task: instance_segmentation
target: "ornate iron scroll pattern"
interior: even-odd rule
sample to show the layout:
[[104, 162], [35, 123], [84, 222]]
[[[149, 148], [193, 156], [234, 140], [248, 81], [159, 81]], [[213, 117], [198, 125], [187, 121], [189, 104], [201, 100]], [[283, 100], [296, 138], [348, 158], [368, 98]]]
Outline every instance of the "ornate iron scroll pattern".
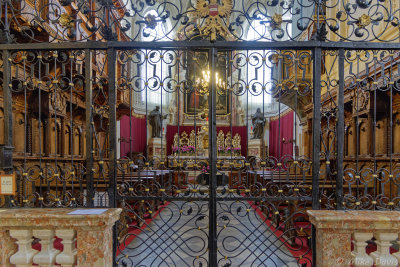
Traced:
[[[302, 104], [310, 101], [312, 92], [312, 57], [309, 50], [296, 51], [282, 50], [234, 50], [225, 52], [221, 50], [218, 55], [218, 64], [227, 66], [227, 71], [233, 71], [226, 79], [228, 90], [219, 93], [220, 96], [226, 94], [233, 99], [231, 103], [242, 101], [245, 110], [243, 116], [248, 119], [257, 106], [273, 120], [281, 121], [284, 116], [294, 116], [294, 137], [286, 142], [281, 132], [286, 131], [284, 124], [279, 122], [278, 151], [269, 153], [268, 143], [260, 139], [256, 151], [250, 143], [253, 142], [250, 123], [246, 121], [248, 130], [247, 155], [245, 159], [238, 158], [231, 149], [227, 153], [228, 159], [217, 160], [218, 175], [229, 177], [229, 184], [217, 187], [218, 207], [218, 265], [223, 266], [278, 266], [311, 264], [310, 251], [310, 224], [307, 220], [306, 209], [311, 206], [311, 161], [309, 152], [296, 150], [298, 144], [299, 124], [306, 122], [304, 115], [305, 108]], [[235, 123], [240, 123], [237, 117], [229, 116], [230, 128]], [[289, 152], [284, 146], [294, 146]], [[299, 251], [293, 255], [293, 251]]]
[[[193, 144], [179, 144], [172, 154], [167, 154], [167, 143], [165, 137], [167, 122], [161, 119], [161, 138], [151, 138], [151, 128], [145, 131], [150, 140], [143, 154], [134, 153], [134, 146], [140, 137], [135, 133], [134, 121], [143, 120], [147, 123], [150, 113], [154, 111], [155, 106], [159, 106], [161, 118], [172, 111], [175, 117], [167, 117], [168, 124], [176, 125], [179, 133], [183, 132], [179, 127], [187, 115], [181, 112], [186, 94], [198, 96], [200, 91], [189, 77], [188, 61], [191, 61], [191, 70], [208, 68], [208, 53], [196, 52], [189, 50], [170, 50], [137, 49], [133, 50], [118, 50], [116, 59], [118, 74], [116, 89], [122, 101], [117, 105], [118, 112], [127, 119], [129, 127], [128, 136], [120, 141], [128, 148], [117, 162], [117, 195], [118, 205], [124, 209], [122, 219], [117, 225], [118, 240], [116, 262], [117, 266], [209, 266], [208, 242], [209, 238], [209, 189], [201, 175], [209, 165], [209, 159], [198, 154], [199, 147], [195, 136]], [[198, 116], [200, 112], [195, 104], [195, 111], [190, 124], [196, 129], [200, 125]]]
[[[84, 77], [82, 72], [85, 55], [84, 51], [77, 50], [69, 51], [16, 51], [10, 54], [11, 69], [15, 71], [7, 86], [11, 89], [16, 111], [14, 119], [14, 154], [15, 172], [17, 179], [17, 195], [10, 198], [9, 206], [16, 207], [77, 207], [86, 205], [86, 184], [85, 177], [86, 171], [83, 157], [83, 151], [78, 150], [82, 144], [73, 142], [73, 140], [83, 140], [82, 125], [71, 123], [79, 113], [79, 95], [83, 93]], [[66, 147], [61, 147], [63, 142], [65, 138]], [[73, 139], [74, 134], [81, 136]], [[48, 160], [49, 156], [53, 160]]]
[[[109, 171], [110, 167], [109, 156], [110, 151], [109, 140], [111, 131], [115, 131], [115, 129], [110, 129], [110, 112], [109, 79], [109, 75], [110, 71], [107, 67], [108, 59], [108, 53], [104, 50], [96, 50], [92, 52], [92, 57], [94, 61], [92, 64], [96, 74], [90, 77], [91, 88], [92, 92], [90, 126], [92, 130], [87, 133], [92, 134], [91, 142], [93, 142], [92, 147], [91, 155], [89, 155], [93, 161], [92, 170], [88, 170], [88, 183], [92, 183], [93, 188], [93, 192], [89, 201], [92, 201], [94, 206], [110, 206], [109, 191], [111, 188], [111, 184], [110, 180], [114, 178]], [[91, 178], [93, 182], [90, 181]]]
[[337, 65], [338, 59], [338, 55], [337, 51], [324, 50], [323, 53], [322, 72], [323, 78], [321, 82], [321, 88], [322, 94], [321, 103], [322, 107], [321, 112], [321, 146], [319, 158], [320, 162], [320, 203], [322, 208], [335, 209], [336, 202], [335, 195], [337, 168], [336, 157], [337, 146], [337, 116], [338, 108], [336, 99], [339, 83], [337, 75], [338, 75]]
[[[356, 51], [345, 51], [345, 61], [349, 68], [345, 70], [346, 80], [345, 96], [349, 97], [352, 101], [352, 117], [345, 118], [345, 144], [343, 190], [344, 197], [343, 206], [348, 209], [362, 209], [399, 210], [399, 204], [398, 196], [399, 190], [399, 168], [396, 160], [398, 153], [398, 130], [397, 97], [399, 88], [399, 51], [393, 50], [358, 50]], [[371, 131], [366, 131], [370, 126]], [[368, 144], [367, 140], [372, 140]]]
[[[306, 41], [310, 40], [331, 41], [367, 41], [390, 42], [399, 40], [400, 8], [397, 2], [392, 0], [352, 1], [348, 3], [341, 1], [319, 1], [319, 5], [312, 1], [290, 0], [265, 1], [225, 0], [227, 1], [207, 0], [176, 1], [170, 0], [155, 1], [131, 0], [125, 2], [106, 0], [89, 2], [80, 0], [67, 0], [47, 2], [36, 0], [16, 1], [8, 0], [1, 2], [3, 13], [1, 24], [0, 40], [4, 43], [46, 42], [63, 41], [67, 42], [96, 40], [101, 41], [139, 41], [145, 37], [153, 36], [153, 41], [168, 40], [195, 40], [200, 36], [206, 36], [213, 41], [218, 40], [250, 40], [280, 41], [293, 40]], [[158, 25], [163, 25], [162, 32], [155, 33]], [[256, 32], [251, 38], [247, 35], [250, 29]], [[156, 13], [148, 13], [151, 9]]]

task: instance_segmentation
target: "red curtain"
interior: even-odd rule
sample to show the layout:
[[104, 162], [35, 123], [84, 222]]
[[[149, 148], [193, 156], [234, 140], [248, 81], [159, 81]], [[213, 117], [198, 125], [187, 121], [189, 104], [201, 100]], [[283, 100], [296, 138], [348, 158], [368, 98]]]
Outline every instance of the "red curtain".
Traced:
[[[121, 158], [128, 156], [130, 151], [135, 152], [141, 152], [145, 155], [146, 145], [146, 119], [142, 118], [130, 117], [125, 115], [121, 118], [120, 123], [120, 134], [121, 140], [120, 142]], [[130, 134], [132, 138], [130, 145], [129, 142]], [[131, 125], [129, 124], [131, 120]], [[129, 130], [131, 126], [131, 131]]]
[[[232, 138], [237, 132], [241, 137], [241, 154], [246, 157], [247, 145], [246, 147], [247, 141], [247, 135], [246, 126], [233, 126], [232, 129]], [[167, 153], [168, 155], [172, 154], [172, 147], [174, 135], [178, 132], [178, 126], [172, 125], [168, 125], [167, 128], [167, 132], [166, 136], [167, 140]], [[189, 135], [192, 130], [194, 130], [194, 126], [179, 126], [179, 135], [183, 133], [184, 131]], [[231, 132], [231, 128], [228, 125], [227, 127], [217, 127], [217, 135], [220, 130], [224, 131], [225, 136], [230, 130]], [[196, 126], [196, 131], [198, 131], [200, 127], [201, 126]]]
[[[294, 117], [293, 110], [285, 115], [276, 120], [270, 121], [269, 126], [269, 155], [275, 157], [279, 159], [287, 155], [293, 156], [293, 142], [289, 142], [293, 140], [293, 132], [294, 122], [293, 115]], [[285, 140], [285, 143], [282, 141]]]

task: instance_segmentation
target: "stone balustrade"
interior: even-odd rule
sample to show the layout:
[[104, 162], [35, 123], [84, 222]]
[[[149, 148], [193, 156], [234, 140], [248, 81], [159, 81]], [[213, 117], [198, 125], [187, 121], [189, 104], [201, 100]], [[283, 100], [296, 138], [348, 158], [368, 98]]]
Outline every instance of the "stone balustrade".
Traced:
[[[35, 264], [46, 267], [54, 266], [55, 263], [59, 264], [64, 267], [71, 267], [75, 266], [84, 267], [106, 267], [113, 266], [113, 226], [120, 216], [122, 209], [107, 209], [100, 214], [90, 215], [74, 215], [68, 214], [75, 209], [0, 209], [0, 266], [3, 267], [29, 267]], [[55, 248], [54, 243], [55, 237], [60, 238], [63, 246], [62, 251]], [[33, 249], [32, 244], [34, 240], [39, 242], [41, 246], [40, 251]], [[85, 211], [94, 211], [92, 210], [82, 210]]]
[[[341, 211], [319, 210], [308, 210], [310, 220], [316, 230], [316, 267], [341, 266], [367, 267], [375, 266], [380, 267], [399, 266], [400, 260], [399, 244], [400, 224], [400, 212], [392, 211]], [[376, 251], [371, 252], [367, 250], [367, 244], [376, 243]]]

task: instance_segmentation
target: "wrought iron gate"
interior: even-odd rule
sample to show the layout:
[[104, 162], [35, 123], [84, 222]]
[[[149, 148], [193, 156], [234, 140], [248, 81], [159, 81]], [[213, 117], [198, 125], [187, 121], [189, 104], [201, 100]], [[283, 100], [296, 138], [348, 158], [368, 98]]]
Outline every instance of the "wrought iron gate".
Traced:
[[[271, 82], [255, 83], [248, 77], [258, 72], [273, 71], [285, 66], [295, 68], [297, 89], [304, 97], [311, 97], [311, 83], [309, 75], [313, 60], [311, 50], [287, 50], [265, 49], [265, 44], [254, 44], [253, 49], [239, 50], [225, 44], [207, 43], [208, 47], [184, 48], [143, 47], [118, 46], [105, 49], [89, 48], [82, 49], [64, 48], [32, 49], [26, 50], [18, 47], [3, 51], [4, 73], [5, 95], [10, 94], [13, 99], [22, 98], [23, 117], [16, 116], [13, 121], [17, 129], [5, 136], [10, 139], [18, 137], [18, 128], [24, 134], [20, 157], [14, 154], [14, 169], [18, 178], [18, 196], [4, 199], [9, 207], [122, 207], [125, 212], [115, 228], [115, 262], [117, 266], [205, 266], [214, 264], [221, 266], [311, 264], [311, 236], [306, 233], [300, 244], [296, 244], [298, 230], [292, 222], [304, 219], [304, 228], [310, 227], [304, 210], [312, 203], [310, 159], [297, 155], [295, 159], [279, 150], [279, 157], [268, 157], [265, 148], [261, 156], [245, 157], [233, 150], [235, 127], [232, 112], [225, 113], [230, 124], [222, 126], [227, 130], [222, 135], [223, 147], [230, 150], [219, 151], [221, 131], [217, 133], [217, 101], [226, 100], [228, 110], [232, 111], [234, 99], [240, 97], [249, 102], [250, 93], [266, 99], [268, 94], [283, 93], [282, 87], [273, 87]], [[172, 157], [160, 152], [158, 157], [147, 145], [145, 155], [134, 155], [130, 149], [124, 157], [117, 157], [117, 114], [122, 113], [129, 117], [129, 133], [126, 141], [131, 149], [137, 136], [132, 127], [134, 101], [139, 94], [162, 89], [175, 96], [177, 108], [193, 92], [207, 101], [205, 110], [198, 112], [195, 104], [192, 117], [194, 148], [199, 149], [199, 136], [208, 138], [208, 155], [193, 154], [188, 157], [181, 150]], [[181, 69], [190, 69], [189, 64], [195, 70], [209, 69], [212, 74], [223, 69], [227, 72], [244, 71], [236, 76], [221, 73], [227, 86], [220, 89], [221, 81], [211, 78], [210, 86], [201, 89], [189, 83], [187, 76], [180, 77]], [[84, 109], [86, 134], [82, 134], [81, 127], [74, 114], [82, 115]], [[249, 132], [244, 133], [244, 155], [249, 155]], [[177, 132], [182, 134], [180, 122], [183, 115], [178, 108], [176, 122]], [[284, 106], [279, 99], [274, 105], [280, 118]], [[146, 121], [152, 112], [145, 101], [144, 106]], [[160, 113], [164, 114], [163, 103], [165, 95], [160, 94]], [[248, 102], [244, 117], [250, 117]], [[160, 138], [161, 152], [167, 146]], [[69, 116], [62, 115], [63, 110], [69, 111]], [[150, 134], [146, 128], [146, 140]], [[173, 77], [172, 68], [177, 74]]]
[[[116, 91], [128, 91], [131, 96], [136, 88], [146, 88], [138, 85], [128, 86], [135, 83], [147, 84], [147, 91], [164, 86], [165, 90], [176, 95], [177, 116], [173, 147], [187, 149], [193, 147], [195, 151], [173, 150], [173, 155], [165, 156], [164, 152], [149, 158], [128, 154], [126, 159], [117, 160], [116, 189], [116, 203], [124, 208], [124, 216], [117, 228], [117, 266], [256, 266], [311, 265], [311, 227], [306, 218], [306, 208], [312, 205], [312, 181], [318, 186], [318, 180], [312, 180], [311, 159], [305, 156], [286, 154], [278, 148], [278, 157], [267, 156], [267, 151], [263, 148], [260, 156], [244, 157], [232, 149], [239, 138], [232, 113], [234, 99], [241, 97], [248, 102], [251, 94], [264, 99], [261, 103], [264, 115], [264, 100], [269, 95], [279, 95], [284, 92], [283, 85], [276, 87], [269, 81], [259, 82], [249, 75], [257, 76], [256, 72], [276, 72], [278, 68], [293, 68], [295, 74], [288, 83], [296, 84], [300, 96], [311, 98], [312, 87], [311, 76], [313, 57], [311, 50], [287, 50], [265, 49], [267, 45], [255, 44], [253, 49], [241, 50], [216, 43], [203, 48], [167, 49], [117, 49], [116, 61], [121, 63], [125, 72], [120, 75]], [[201, 110], [201, 99], [192, 112], [185, 106], [186, 113], [181, 114], [179, 107], [188, 104], [184, 98], [205, 97], [206, 108]], [[210, 86], [202, 87], [190, 83], [189, 76], [195, 82], [202, 70], [207, 69], [211, 72]], [[229, 123], [220, 127], [217, 117], [218, 102], [228, 102], [226, 117]], [[244, 133], [245, 156], [251, 153], [249, 133]], [[274, 105], [280, 119], [285, 106], [278, 99]], [[203, 149], [204, 136], [208, 142], [208, 154], [200, 154], [198, 150]], [[129, 66], [139, 65], [146, 73], [132, 72]], [[190, 115], [192, 128], [180, 123]], [[297, 119], [298, 100], [296, 95], [293, 109]], [[159, 77], [147, 76], [159, 67]], [[159, 111], [163, 114], [163, 95], [161, 94]], [[245, 119], [250, 116], [249, 103], [244, 114]], [[148, 146], [146, 155], [152, 155], [154, 147]], [[182, 75], [180, 70], [192, 70], [191, 74]], [[173, 79], [169, 71], [174, 68], [177, 74]], [[163, 152], [165, 144], [162, 137], [159, 144]], [[154, 113], [145, 105], [146, 115]], [[303, 223], [301, 229], [294, 224], [298, 221]], [[218, 72], [222, 80], [211, 74]], [[136, 135], [130, 130], [129, 139]], [[160, 79], [151, 84], [150, 79]], [[236, 76], [231, 73], [238, 72]]]
[[[0, 196], [0, 207], [122, 207], [124, 212], [114, 231], [115, 266], [312, 266], [315, 246], [314, 234], [306, 214], [306, 209], [399, 209], [399, 107], [400, 46], [398, 42], [399, 4], [388, 0], [356, 1], [347, 4], [324, 1], [273, 1], [266, 3], [259, 1], [184, 1], [10, 1], [0, 1], [1, 10], [0, 37], [2, 94], [0, 156], [3, 172], [15, 172], [17, 179], [17, 196]], [[267, 147], [264, 131], [252, 127], [252, 120], [264, 126], [267, 113], [275, 125], [276, 148]], [[292, 133], [287, 139], [285, 118], [293, 118]]]

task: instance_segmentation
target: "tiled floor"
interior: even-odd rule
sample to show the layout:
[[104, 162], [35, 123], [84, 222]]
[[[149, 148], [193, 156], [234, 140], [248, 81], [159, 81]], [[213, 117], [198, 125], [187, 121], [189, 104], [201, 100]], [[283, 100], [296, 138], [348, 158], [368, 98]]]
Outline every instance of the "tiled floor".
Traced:
[[[190, 266], [207, 266], [208, 258], [208, 202], [189, 202], [177, 201], [171, 203], [155, 217], [152, 221], [125, 249], [120, 255], [119, 266], [173, 266], [177, 267]], [[265, 224], [247, 202], [224, 201], [217, 204], [218, 219], [218, 250], [219, 266], [265, 266], [269, 267], [292, 266], [298, 266], [294, 258], [282, 243]]]

